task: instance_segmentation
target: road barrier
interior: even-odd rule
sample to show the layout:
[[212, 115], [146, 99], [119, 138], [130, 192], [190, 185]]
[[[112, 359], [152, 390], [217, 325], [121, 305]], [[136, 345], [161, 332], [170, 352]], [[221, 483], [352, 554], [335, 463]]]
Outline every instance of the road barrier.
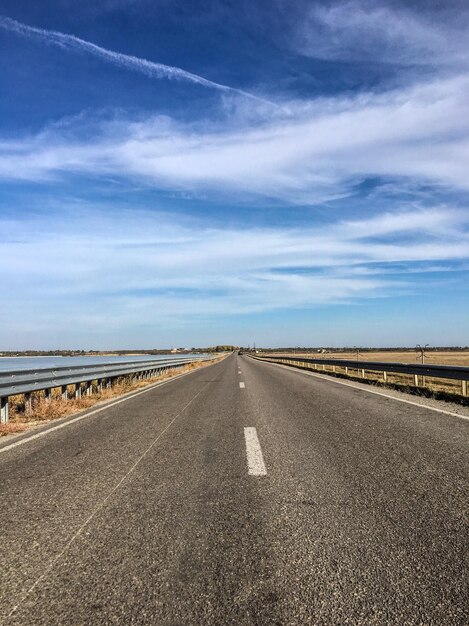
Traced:
[[31, 408], [31, 393], [38, 391], [44, 391], [46, 400], [51, 401], [53, 388], [60, 388], [62, 397], [65, 401], [69, 397], [68, 390], [69, 385], [75, 385], [74, 397], [80, 397], [83, 390], [87, 396], [92, 394], [92, 384], [95, 380], [98, 391], [110, 386], [121, 377], [129, 377], [133, 380], [140, 379], [148, 379], [156, 375], [164, 373], [170, 369], [177, 369], [194, 362], [211, 360], [215, 357], [211, 356], [191, 356], [168, 360], [157, 360], [122, 362], [112, 362], [83, 366], [83, 365], [21, 370], [0, 371], [0, 423], [5, 424], [9, 419], [9, 396], [20, 394], [25, 394], [25, 406], [27, 410]]
[[[409, 364], [394, 362], [384, 362], [353, 360], [348, 360], [321, 358], [321, 359], [294, 356], [260, 355], [249, 355], [253, 358], [264, 361], [280, 363], [296, 367], [334, 374], [337, 367], [345, 369], [345, 375], [350, 375], [348, 370], [355, 370], [360, 378], [366, 379], [366, 371], [382, 373], [382, 382], [387, 384], [387, 375], [392, 373], [413, 375], [414, 387], [425, 386], [425, 377], [461, 381], [461, 395], [468, 396], [469, 367], [425, 364]], [[419, 377], [421, 377], [421, 385], [419, 385]], [[326, 370], [326, 366], [330, 367], [330, 370]]]

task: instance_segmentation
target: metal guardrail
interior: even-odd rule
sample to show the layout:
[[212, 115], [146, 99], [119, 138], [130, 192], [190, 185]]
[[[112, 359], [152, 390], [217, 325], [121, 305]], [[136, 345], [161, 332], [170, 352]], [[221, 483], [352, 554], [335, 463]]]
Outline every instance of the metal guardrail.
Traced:
[[68, 385], [76, 385], [75, 394], [78, 398], [81, 394], [81, 384], [86, 383], [85, 393], [90, 393], [92, 381], [97, 381], [100, 390], [105, 383], [108, 387], [118, 378], [125, 376], [133, 376], [143, 378], [149, 378], [159, 372], [163, 372], [169, 369], [178, 368], [193, 362], [211, 360], [215, 357], [211, 356], [197, 356], [166, 360], [158, 360], [100, 363], [102, 364], [53, 367], [49, 368], [0, 371], [0, 423], [7, 423], [9, 418], [9, 396], [20, 394], [26, 394], [28, 400], [31, 393], [37, 391], [45, 391], [46, 399], [50, 399], [52, 389], [60, 387], [63, 400], [68, 398]]
[[348, 360], [321, 358], [321, 359], [293, 356], [262, 355], [251, 356], [262, 361], [283, 362], [288, 365], [299, 366], [311, 364], [314, 365], [316, 370], [318, 365], [322, 365], [325, 371], [325, 366], [331, 366], [334, 373], [336, 367], [345, 368], [345, 373], [348, 374], [348, 369], [361, 371], [363, 379], [365, 371], [373, 371], [382, 373], [384, 382], [386, 382], [388, 373], [410, 374], [414, 376], [414, 383], [417, 388], [418, 384], [418, 377], [429, 377], [461, 381], [461, 394], [467, 397], [469, 376], [469, 367], [463, 366], [454, 366], [423, 364], [410, 364], [395, 362], [385, 362], [354, 360]]

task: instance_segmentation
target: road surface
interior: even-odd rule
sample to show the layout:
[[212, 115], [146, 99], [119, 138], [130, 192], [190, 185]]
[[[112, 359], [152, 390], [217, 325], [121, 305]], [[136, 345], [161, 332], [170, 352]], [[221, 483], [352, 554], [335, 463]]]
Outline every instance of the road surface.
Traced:
[[372, 394], [286, 368], [233, 355], [224, 360], [40, 436], [0, 450], [0, 623], [22, 625], [257, 625], [469, 625], [468, 567], [469, 421]]

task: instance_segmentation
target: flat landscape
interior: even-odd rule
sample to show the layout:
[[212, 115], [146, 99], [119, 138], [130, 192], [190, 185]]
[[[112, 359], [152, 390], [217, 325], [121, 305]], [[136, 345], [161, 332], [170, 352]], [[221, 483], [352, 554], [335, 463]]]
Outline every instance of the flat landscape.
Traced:
[[[363, 350], [359, 352], [359, 359], [366, 361], [400, 362], [412, 364], [421, 362], [421, 353], [410, 349], [408, 350], [395, 351], [389, 350]], [[425, 353], [425, 362], [431, 364], [469, 366], [469, 350], [428, 350]], [[324, 353], [311, 351], [303, 352], [296, 352], [293, 350], [287, 354], [298, 354], [302, 356], [308, 356], [313, 358], [342, 359], [356, 359], [357, 355], [356, 351], [328, 351]], [[286, 354], [278, 352], [273, 354]]]
[[[357, 355], [357, 351], [297, 351], [261, 353], [257, 356], [268, 356], [269, 354], [281, 356], [295, 356], [308, 357], [316, 359], [325, 359], [350, 360], [382, 362], [396, 362], [408, 364], [417, 364], [422, 362], [420, 351], [412, 350], [362, 350]], [[462, 400], [462, 390], [460, 381], [426, 376], [419, 378], [420, 392], [427, 390], [431, 393], [440, 394], [440, 398], [444, 400], [444, 394], [448, 394], [450, 400], [458, 397]], [[425, 353], [424, 363], [430, 365], [469, 366], [469, 350], [433, 350], [427, 349]], [[413, 375], [392, 373], [387, 375], [387, 384], [405, 388], [414, 387], [415, 383]], [[341, 375], [360, 377], [362, 370], [349, 368], [348, 371], [338, 366], [335, 372]], [[383, 381], [380, 372], [366, 371], [366, 380], [378, 383]]]
[[0, 626], [469, 626], [469, 0], [237, 0], [0, 0], [0, 281], [3, 298], [0, 323]]
[[333, 378], [314, 376], [233, 354], [222, 361], [142, 393], [55, 430], [53, 426], [0, 444], [0, 527], [0, 623], [21, 626], [124, 624], [171, 626], [182, 624], [250, 626], [292, 625], [331, 626], [465, 626], [469, 623], [468, 584], [469, 420], [338, 384]]

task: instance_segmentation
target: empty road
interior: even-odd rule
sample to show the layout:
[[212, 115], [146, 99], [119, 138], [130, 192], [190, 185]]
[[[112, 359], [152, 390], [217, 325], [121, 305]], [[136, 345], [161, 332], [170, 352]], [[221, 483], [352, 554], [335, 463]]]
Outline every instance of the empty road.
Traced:
[[138, 395], [11, 448], [12, 440], [0, 443], [0, 623], [20, 625], [261, 625], [469, 625], [468, 575], [469, 421], [372, 394], [300, 372], [234, 355], [220, 362]]

